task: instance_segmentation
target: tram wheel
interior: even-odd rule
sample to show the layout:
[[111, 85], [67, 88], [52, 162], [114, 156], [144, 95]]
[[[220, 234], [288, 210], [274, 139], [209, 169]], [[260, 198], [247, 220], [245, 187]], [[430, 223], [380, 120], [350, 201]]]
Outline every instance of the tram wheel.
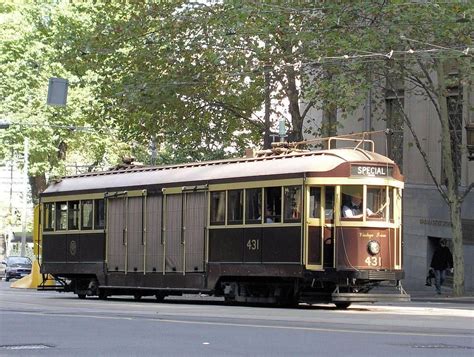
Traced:
[[159, 303], [164, 301], [165, 295], [161, 294], [155, 294], [156, 302], [160, 302]]
[[137, 294], [135, 294], [134, 297], [135, 300], [137, 301], [141, 300], [142, 296], [143, 295]]
[[106, 300], [108, 296], [107, 295], [105, 291], [99, 291], [99, 292], [98, 296], [100, 300]]
[[337, 309], [346, 309], [352, 304], [349, 302], [339, 302], [335, 303]]
[[77, 294], [78, 298], [82, 300], [82, 299], [86, 299], [86, 294], [84, 293], [79, 293]]

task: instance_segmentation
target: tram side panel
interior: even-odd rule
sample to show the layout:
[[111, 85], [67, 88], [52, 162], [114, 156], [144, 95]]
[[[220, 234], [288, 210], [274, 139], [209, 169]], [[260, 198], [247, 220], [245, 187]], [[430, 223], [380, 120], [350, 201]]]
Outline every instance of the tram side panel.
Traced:
[[206, 233], [207, 211], [207, 198], [205, 192], [194, 192], [192, 193], [186, 193], [184, 219], [185, 263], [186, 272], [204, 272], [205, 254], [205, 241]]
[[145, 254], [146, 268], [146, 274], [155, 272], [162, 273], [163, 271], [164, 249], [162, 233], [163, 203], [163, 196], [161, 195], [147, 196], [146, 225], [146, 250]]
[[165, 206], [165, 230], [164, 228], [166, 250], [165, 261], [165, 271], [168, 273], [179, 272], [183, 272], [183, 259], [182, 255], [183, 251], [182, 238], [182, 218], [183, 214], [182, 209], [182, 194], [171, 194], [165, 196], [166, 203]]
[[143, 273], [144, 255], [144, 212], [144, 204], [146, 201], [144, 197], [134, 197], [128, 199], [129, 212], [128, 217], [127, 242], [127, 273], [135, 272], [139, 272]]
[[107, 230], [108, 234], [107, 239], [107, 270], [110, 272], [125, 272], [125, 258], [126, 248], [128, 212], [127, 207], [127, 197], [120, 197], [118, 198], [109, 198], [107, 203], [108, 225]]

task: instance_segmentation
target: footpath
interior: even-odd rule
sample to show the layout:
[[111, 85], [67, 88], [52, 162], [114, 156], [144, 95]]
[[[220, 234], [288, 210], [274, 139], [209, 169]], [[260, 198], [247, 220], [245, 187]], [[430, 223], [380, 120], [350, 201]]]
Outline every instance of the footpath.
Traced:
[[452, 288], [442, 286], [442, 294], [437, 294], [434, 285], [432, 286], [423, 286], [419, 288], [415, 289], [405, 289], [411, 297], [411, 301], [418, 302], [438, 302], [455, 303], [472, 304], [474, 309], [474, 294], [471, 292], [466, 292], [464, 296], [458, 297], [453, 296]]

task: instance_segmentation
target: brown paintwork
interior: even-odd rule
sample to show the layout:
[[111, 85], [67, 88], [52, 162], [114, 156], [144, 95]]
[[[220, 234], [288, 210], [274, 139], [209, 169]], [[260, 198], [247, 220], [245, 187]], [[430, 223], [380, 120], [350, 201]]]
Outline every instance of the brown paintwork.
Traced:
[[[394, 253], [394, 247], [396, 240], [396, 231], [393, 229], [355, 228], [337, 228], [337, 238], [336, 242], [337, 248], [337, 268], [342, 269], [394, 269], [395, 264]], [[368, 242], [372, 240], [378, 241], [380, 245], [380, 254], [372, 255], [367, 251]], [[377, 264], [369, 265], [364, 261], [368, 258], [374, 257]], [[381, 258], [381, 265], [378, 264], [378, 258]]]

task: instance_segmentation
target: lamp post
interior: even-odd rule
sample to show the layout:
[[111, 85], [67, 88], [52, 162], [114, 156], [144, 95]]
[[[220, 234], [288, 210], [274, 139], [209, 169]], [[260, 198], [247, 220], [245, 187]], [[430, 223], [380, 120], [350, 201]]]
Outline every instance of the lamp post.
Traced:
[[25, 256], [26, 252], [26, 234], [27, 212], [27, 205], [28, 183], [28, 170], [29, 148], [29, 139], [25, 135], [24, 142], [24, 156], [23, 179], [23, 199], [22, 222], [22, 226], [21, 249], [21, 256]]

